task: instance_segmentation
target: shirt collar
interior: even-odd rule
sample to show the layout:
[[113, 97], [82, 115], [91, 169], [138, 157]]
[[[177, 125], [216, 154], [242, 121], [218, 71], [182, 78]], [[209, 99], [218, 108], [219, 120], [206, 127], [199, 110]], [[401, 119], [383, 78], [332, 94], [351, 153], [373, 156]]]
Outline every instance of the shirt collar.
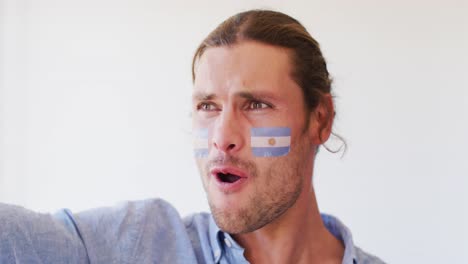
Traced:
[[352, 235], [349, 229], [337, 218], [331, 215], [321, 214], [322, 220], [329, 232], [339, 240], [343, 242], [345, 249], [342, 263], [356, 263], [357, 259], [356, 255], [355, 246], [353, 240]]
[[214, 262], [217, 263], [219, 262], [223, 253], [223, 247], [222, 242], [224, 234], [216, 224], [212, 216], [210, 217], [209, 228], [209, 237], [213, 255], [214, 257]]
[[[356, 253], [354, 244], [350, 230], [337, 218], [331, 215], [321, 214], [322, 221], [330, 233], [336, 237], [339, 240], [343, 242], [345, 248], [344, 255], [342, 263], [356, 263]], [[233, 247], [238, 248], [243, 250], [237, 243], [228, 233], [224, 233], [216, 224], [212, 216], [210, 216], [209, 231], [210, 241], [213, 252], [214, 259], [215, 263], [219, 263], [222, 256], [225, 252], [224, 239], [228, 240], [232, 243]]]

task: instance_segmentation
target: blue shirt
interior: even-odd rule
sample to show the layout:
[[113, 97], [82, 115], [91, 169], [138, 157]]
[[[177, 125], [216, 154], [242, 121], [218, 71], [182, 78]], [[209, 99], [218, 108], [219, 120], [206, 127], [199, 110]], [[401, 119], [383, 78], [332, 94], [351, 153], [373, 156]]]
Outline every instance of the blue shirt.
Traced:
[[[62, 210], [53, 215], [37, 213], [16, 206], [0, 204], [0, 263], [133, 263], [218, 263], [222, 264], [233, 263], [248, 263], [243, 254], [244, 250], [231, 236], [218, 228], [210, 214], [200, 213], [182, 218], [171, 205], [160, 199], [142, 201], [127, 202], [115, 207], [101, 208], [73, 214], [68, 210]], [[330, 232], [345, 245], [343, 264], [384, 263], [377, 258], [366, 253], [354, 245], [350, 231], [336, 218], [323, 214], [322, 219]]]

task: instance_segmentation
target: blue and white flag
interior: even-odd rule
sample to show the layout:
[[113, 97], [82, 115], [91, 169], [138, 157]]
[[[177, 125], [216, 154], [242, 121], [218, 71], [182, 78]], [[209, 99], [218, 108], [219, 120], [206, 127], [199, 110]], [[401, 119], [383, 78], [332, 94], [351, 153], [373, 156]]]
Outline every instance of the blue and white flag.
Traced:
[[274, 157], [283, 156], [289, 153], [291, 141], [291, 132], [290, 128], [286, 127], [262, 127], [258, 128], [251, 128], [251, 146], [254, 156], [263, 157]]
[[193, 135], [193, 140], [194, 154], [196, 158], [203, 158], [208, 156], [208, 129], [206, 128], [200, 128], [202, 129], [198, 129], [194, 130]]

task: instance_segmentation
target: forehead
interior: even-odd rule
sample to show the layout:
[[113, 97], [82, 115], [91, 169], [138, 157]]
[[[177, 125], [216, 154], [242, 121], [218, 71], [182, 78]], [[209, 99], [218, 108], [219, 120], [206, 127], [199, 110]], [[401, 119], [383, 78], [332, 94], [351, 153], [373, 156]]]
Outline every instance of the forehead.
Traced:
[[201, 57], [196, 65], [195, 71], [196, 76], [193, 88], [197, 91], [209, 92], [236, 91], [240, 89], [257, 89], [266, 90], [279, 93], [284, 92], [287, 87], [295, 84], [291, 78], [291, 66], [290, 53], [287, 49], [252, 41], [245, 41], [231, 46], [225, 46], [208, 48]]

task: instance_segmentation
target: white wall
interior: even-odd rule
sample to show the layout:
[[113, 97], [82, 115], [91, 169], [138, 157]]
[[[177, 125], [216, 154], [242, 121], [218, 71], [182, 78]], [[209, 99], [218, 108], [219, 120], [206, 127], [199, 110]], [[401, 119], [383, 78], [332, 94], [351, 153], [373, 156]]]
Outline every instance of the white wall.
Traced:
[[298, 18], [320, 42], [335, 80], [337, 110], [336, 131], [347, 139], [349, 150], [343, 158], [322, 151], [318, 160], [315, 181], [321, 210], [338, 215], [352, 230], [357, 244], [391, 263], [468, 263], [468, 194], [468, 163], [465, 159], [468, 146], [468, 15], [467, 1], [342, 1], [106, 1], [0, 0], [0, 201], [18, 204], [40, 211], [50, 211], [64, 206], [76, 210], [114, 203], [121, 200], [160, 196], [171, 202], [183, 214], [208, 209], [191, 154], [189, 105], [191, 92], [190, 69], [191, 56], [202, 38], [222, 20], [239, 11], [251, 8], [274, 8]]

